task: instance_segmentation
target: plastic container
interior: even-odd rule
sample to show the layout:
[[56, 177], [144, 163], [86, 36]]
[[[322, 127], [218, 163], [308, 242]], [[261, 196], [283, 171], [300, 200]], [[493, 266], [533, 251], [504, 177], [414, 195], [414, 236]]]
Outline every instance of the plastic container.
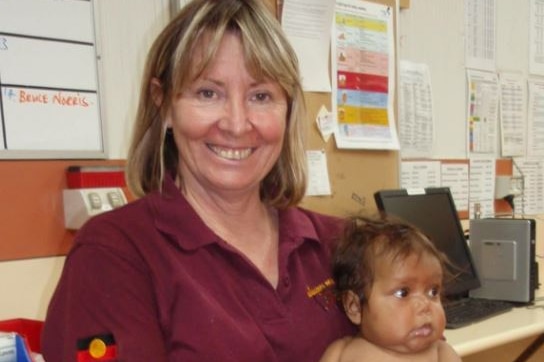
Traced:
[[109, 187], [125, 187], [126, 185], [124, 174], [124, 168], [121, 166], [69, 166], [66, 172], [67, 182], [68, 189], [86, 188]]
[[28, 346], [32, 352], [39, 353], [41, 352], [41, 334], [43, 326], [43, 321], [19, 318], [17, 319], [13, 319], [0, 321], [0, 331], [5, 332], [15, 332], [21, 336], [25, 339]]

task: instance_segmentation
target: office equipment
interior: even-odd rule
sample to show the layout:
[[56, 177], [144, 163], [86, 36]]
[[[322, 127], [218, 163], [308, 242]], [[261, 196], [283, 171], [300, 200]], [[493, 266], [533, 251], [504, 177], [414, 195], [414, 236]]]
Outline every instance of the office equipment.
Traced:
[[470, 220], [470, 248], [480, 277], [481, 287], [470, 291], [471, 296], [481, 298], [501, 299], [516, 302], [530, 302], [534, 300], [534, 295], [537, 284], [537, 279], [538, 270], [535, 258], [535, 242], [536, 224], [534, 219], [519, 219], [487, 218]]
[[103, 165], [87, 166], [80, 166], [69, 166], [66, 171], [66, 176], [68, 189], [63, 190], [64, 215], [65, 225], [67, 229], [78, 229], [90, 218], [103, 212], [111, 210], [127, 204], [126, 196], [121, 188], [125, 186], [124, 169], [122, 166], [107, 166]]
[[67, 168], [66, 172], [67, 186], [69, 189], [82, 188], [107, 187], [125, 187], [126, 185], [125, 179], [124, 166], [102, 165], [86, 166], [76, 165], [72, 165]]
[[469, 292], [481, 286], [475, 265], [460, 222], [450, 190], [446, 187], [436, 187], [438, 188], [381, 190], [374, 194], [375, 201], [379, 210], [397, 217], [421, 229], [449, 259], [455, 267], [449, 269], [455, 277], [445, 283], [444, 292], [446, 301], [444, 306], [448, 320], [449, 310], [453, 310], [456, 304], [463, 303], [464, 309], [474, 308], [480, 310], [481, 314], [477, 316], [472, 315], [470, 320], [455, 320], [451, 313], [447, 324], [447, 328], [456, 328], [512, 309], [512, 304], [496, 300], [495, 303], [497, 308], [490, 310], [486, 301], [487, 308], [480, 309], [481, 300], [469, 297]]
[[[520, 342], [525, 339], [531, 339], [540, 335], [544, 335], [544, 314], [542, 310], [544, 307], [544, 295], [543, 291], [539, 289], [536, 293], [534, 305], [530, 306], [515, 308], [507, 312], [485, 320], [479, 323], [456, 329], [447, 329], [444, 333], [446, 340], [451, 344], [461, 357], [472, 355], [503, 346], [508, 345], [512, 346], [517, 345], [515, 349], [520, 351], [527, 346], [529, 348], [525, 343]], [[502, 361], [514, 361], [514, 354], [509, 358], [505, 356], [499, 355], [494, 351], [488, 355], [499, 356]], [[488, 361], [493, 359], [483, 357], [480, 361]], [[466, 360], [474, 361], [478, 360], [473, 358]], [[538, 361], [534, 357], [531, 361]], [[539, 357], [543, 354], [539, 352]]]
[[127, 200], [121, 188], [96, 187], [98, 188], [68, 189], [63, 190], [64, 215], [65, 225], [67, 229], [75, 230], [80, 228], [84, 223], [92, 217], [104, 212], [109, 211], [127, 204]]
[[452, 329], [457, 328], [498, 315], [510, 310], [514, 307], [510, 302], [506, 301], [491, 299], [465, 298], [446, 304], [445, 309], [447, 324], [447, 328]]

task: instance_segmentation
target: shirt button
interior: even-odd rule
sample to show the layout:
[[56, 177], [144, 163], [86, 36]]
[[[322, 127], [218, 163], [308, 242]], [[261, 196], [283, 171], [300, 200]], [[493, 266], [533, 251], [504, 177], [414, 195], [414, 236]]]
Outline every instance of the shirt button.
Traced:
[[287, 277], [286, 276], [283, 280], [283, 283], [285, 287], [288, 287], [290, 284], [290, 279]]

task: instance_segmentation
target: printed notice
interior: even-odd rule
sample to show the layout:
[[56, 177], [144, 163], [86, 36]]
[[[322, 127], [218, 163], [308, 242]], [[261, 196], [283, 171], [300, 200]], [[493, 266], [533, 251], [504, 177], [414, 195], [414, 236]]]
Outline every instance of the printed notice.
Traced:
[[401, 187], [407, 189], [413, 189], [431, 187], [438, 187], [441, 185], [440, 176], [440, 161], [403, 161], [401, 164]]
[[448, 161], [441, 164], [441, 186], [450, 188], [451, 193], [458, 211], [469, 211], [469, 166], [468, 162], [462, 162]]
[[510, 73], [500, 73], [500, 101], [501, 149], [501, 154], [503, 157], [514, 156], [524, 156], [527, 145], [526, 138], [527, 123], [523, 120], [525, 120], [526, 91], [525, 82], [520, 74]]
[[495, 180], [496, 169], [495, 168], [495, 159], [491, 158], [470, 158], [470, 168], [469, 185], [470, 193], [469, 206], [470, 218], [473, 218], [475, 214], [475, 203], [480, 204], [481, 217], [492, 217], [494, 214], [494, 202]]
[[310, 196], [331, 195], [331, 188], [328, 173], [326, 154], [324, 150], [306, 150], [309, 174], [307, 191], [305, 195]]
[[330, 32], [333, 16], [334, 2], [329, 0], [284, 0], [281, 13], [282, 26], [295, 50], [299, 59], [303, 87], [305, 91], [328, 92], [331, 90], [329, 75], [329, 46]]
[[434, 126], [430, 72], [426, 64], [407, 62], [409, 61], [400, 61], [399, 111], [400, 113], [399, 120], [399, 135], [401, 146], [401, 153], [403, 158], [431, 157], [433, 152], [434, 138]]
[[544, 161], [540, 158], [516, 158], [514, 161], [514, 176], [519, 178], [522, 180], [521, 184], [523, 185], [521, 195], [516, 196], [514, 200], [514, 206], [516, 213], [521, 213], [524, 215], [536, 215], [544, 213]]
[[331, 51], [333, 82], [332, 102], [333, 113], [337, 118], [338, 125], [335, 138], [338, 148], [365, 149], [398, 149], [399, 145], [393, 113], [393, 101], [395, 72], [394, 67], [395, 60], [392, 15], [392, 9], [388, 6], [357, 0], [340, 0], [336, 2]]
[[467, 70], [468, 83], [467, 102], [468, 109], [467, 113], [468, 117], [468, 144], [470, 153], [479, 153], [495, 155], [498, 141], [498, 122], [499, 100], [499, 87], [497, 73], [471, 70]]
[[544, 75], [544, 0], [530, 0], [529, 23], [529, 73], [535, 75]]
[[468, 68], [478, 69], [482, 70], [495, 71], [496, 55], [496, 0], [465, 0], [465, 52], [466, 56], [465, 63]]
[[527, 152], [528, 156], [544, 156], [544, 81], [537, 79], [529, 79], [528, 82], [529, 91], [528, 110], [528, 150]]

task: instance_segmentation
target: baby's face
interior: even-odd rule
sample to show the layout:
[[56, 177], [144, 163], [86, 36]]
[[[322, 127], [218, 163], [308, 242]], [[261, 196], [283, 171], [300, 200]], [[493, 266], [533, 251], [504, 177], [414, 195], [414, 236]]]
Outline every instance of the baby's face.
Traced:
[[412, 255], [404, 260], [394, 262], [389, 258], [377, 262], [375, 278], [368, 301], [362, 308], [362, 318], [361, 331], [364, 337], [375, 344], [400, 353], [407, 353], [423, 351], [442, 337], [445, 326], [445, 316], [440, 297], [442, 285], [443, 272], [440, 263], [435, 257], [428, 254]]

